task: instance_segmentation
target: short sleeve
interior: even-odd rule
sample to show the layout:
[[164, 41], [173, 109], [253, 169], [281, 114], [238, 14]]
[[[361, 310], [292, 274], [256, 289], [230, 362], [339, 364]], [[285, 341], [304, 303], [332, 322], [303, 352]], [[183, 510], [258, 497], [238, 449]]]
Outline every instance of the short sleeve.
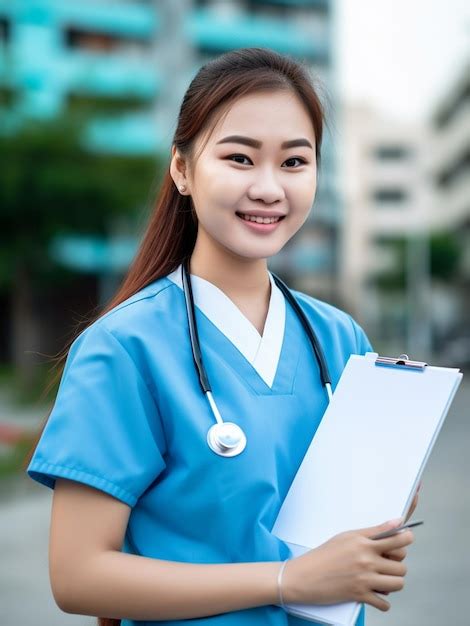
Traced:
[[89, 327], [75, 340], [70, 349], [54, 405], [26, 472], [31, 478], [53, 489], [58, 476], [84, 483], [106, 492], [133, 507], [139, 498], [165, 468], [164, 454], [165, 450], [164, 436], [157, 405], [135, 362], [120, 341], [98, 321]]
[[367, 352], [372, 352], [374, 351], [370, 342], [365, 332], [361, 326], [351, 317], [350, 317], [353, 327], [356, 340], [356, 354], [363, 355]]

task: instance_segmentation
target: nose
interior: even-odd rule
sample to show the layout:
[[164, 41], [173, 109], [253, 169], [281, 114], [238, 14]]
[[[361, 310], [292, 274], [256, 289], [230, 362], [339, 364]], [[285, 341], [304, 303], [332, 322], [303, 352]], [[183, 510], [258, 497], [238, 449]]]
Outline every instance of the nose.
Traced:
[[252, 200], [258, 200], [268, 204], [272, 204], [281, 201], [285, 199], [285, 191], [273, 171], [267, 168], [258, 172], [258, 174], [250, 186], [248, 192], [248, 197]]

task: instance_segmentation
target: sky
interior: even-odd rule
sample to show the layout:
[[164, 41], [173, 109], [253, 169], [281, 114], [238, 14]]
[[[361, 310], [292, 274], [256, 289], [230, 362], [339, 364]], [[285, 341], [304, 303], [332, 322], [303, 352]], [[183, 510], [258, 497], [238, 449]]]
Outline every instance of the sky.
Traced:
[[336, 0], [336, 47], [338, 63], [338, 85], [347, 101], [367, 102], [389, 116], [407, 121], [423, 121], [429, 118], [437, 105], [464, 68], [465, 59], [470, 60], [470, 1], [463, 0]]

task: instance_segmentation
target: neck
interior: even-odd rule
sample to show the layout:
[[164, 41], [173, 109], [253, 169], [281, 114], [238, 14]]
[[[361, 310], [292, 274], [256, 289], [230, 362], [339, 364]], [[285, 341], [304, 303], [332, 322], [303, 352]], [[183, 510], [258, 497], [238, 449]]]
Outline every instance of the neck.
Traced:
[[266, 259], [251, 259], [243, 258], [233, 254], [212, 242], [211, 244], [207, 238], [198, 236], [203, 229], [199, 229], [197, 240], [191, 257], [190, 266], [191, 273], [212, 283], [233, 299], [252, 300], [261, 300], [269, 303], [270, 291], [270, 283]]

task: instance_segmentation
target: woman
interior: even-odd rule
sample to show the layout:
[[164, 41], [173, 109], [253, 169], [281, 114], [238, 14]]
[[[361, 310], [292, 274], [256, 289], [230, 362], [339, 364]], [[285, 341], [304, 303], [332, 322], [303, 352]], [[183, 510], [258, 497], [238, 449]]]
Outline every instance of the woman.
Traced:
[[[242, 49], [224, 55], [202, 67], [184, 95], [173, 143], [171, 163], [141, 247], [120, 290], [104, 312], [72, 343], [54, 407], [27, 470], [30, 477], [54, 489], [50, 541], [50, 579], [56, 603], [66, 612], [102, 616], [101, 624], [183, 624], [240, 625], [294, 625], [307, 623], [289, 615], [279, 606], [283, 602], [326, 603], [354, 600], [388, 611], [389, 603], [379, 595], [402, 589], [406, 568], [402, 562], [413, 537], [411, 530], [386, 539], [372, 541], [369, 537], [400, 523], [396, 521], [337, 535], [318, 548], [293, 559], [286, 545], [270, 533], [282, 502], [328, 404], [312, 350], [302, 325], [267, 269], [267, 259], [278, 252], [306, 221], [315, 196], [323, 123], [322, 106], [305, 70], [295, 62], [266, 49]], [[364, 331], [345, 313], [304, 293], [293, 292], [320, 340], [335, 386], [351, 353], [363, 354], [371, 348]], [[191, 351], [182, 267], [187, 260], [196, 309], [196, 319], [202, 355], [221, 416], [244, 430], [248, 441], [243, 452], [228, 459], [213, 451], [205, 438], [215, 419], [200, 386]], [[356, 623], [363, 624], [363, 610]]]

